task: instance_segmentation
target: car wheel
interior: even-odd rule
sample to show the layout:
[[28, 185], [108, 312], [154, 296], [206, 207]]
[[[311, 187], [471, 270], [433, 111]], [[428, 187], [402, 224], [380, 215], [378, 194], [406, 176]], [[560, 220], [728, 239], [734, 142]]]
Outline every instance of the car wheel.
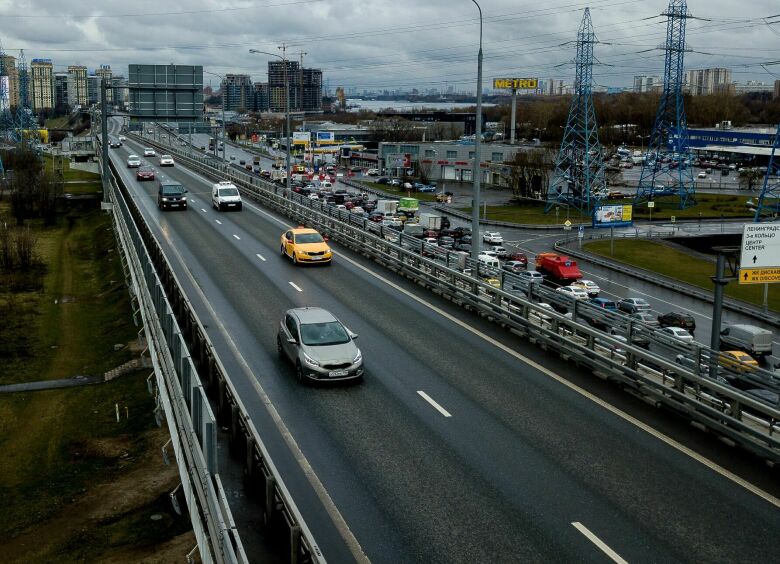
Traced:
[[300, 361], [296, 361], [296, 377], [297, 381], [301, 384], [305, 384], [306, 381]]
[[284, 245], [281, 245], [280, 248], [280, 253], [282, 256], [286, 256], [286, 254], [285, 250]]
[[299, 264], [296, 253], [293, 250], [292, 256], [292, 260], [293, 264], [297, 266]]
[[284, 358], [284, 352], [280, 337], [278, 335], [277, 338], [277, 351], [280, 357]]

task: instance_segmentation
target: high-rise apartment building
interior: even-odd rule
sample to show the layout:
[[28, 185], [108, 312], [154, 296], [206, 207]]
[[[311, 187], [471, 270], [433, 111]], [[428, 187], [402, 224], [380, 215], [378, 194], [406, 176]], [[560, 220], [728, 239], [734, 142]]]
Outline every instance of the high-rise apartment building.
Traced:
[[566, 83], [562, 80], [549, 78], [544, 81], [541, 90], [542, 95], [553, 96], [562, 95], [566, 94]]
[[317, 112], [322, 111], [322, 71], [319, 69], [308, 69], [304, 68], [302, 71], [302, 92], [301, 96], [302, 104], [302, 110], [305, 112]]
[[32, 109], [36, 111], [47, 110], [53, 109], [55, 105], [55, 96], [54, 75], [52, 61], [49, 59], [32, 59], [30, 66], [30, 73], [31, 77], [30, 86], [30, 100]]
[[100, 99], [100, 89], [101, 77], [94, 75], [88, 75], [87, 80], [88, 100], [88, 104], [91, 105], [99, 103]]
[[[104, 79], [108, 87], [112, 86], [112, 81], [113, 75], [111, 67], [108, 65], [102, 65], [97, 69], [95, 71], [95, 75], [100, 79]], [[109, 88], [106, 93], [106, 99], [108, 104], [113, 104], [114, 96], [113, 90]], [[100, 94], [98, 92], [98, 102], [100, 98]], [[98, 89], [100, 86], [98, 83]]]
[[633, 91], [640, 93], [659, 91], [663, 88], [663, 82], [661, 78], [657, 76], [652, 76], [638, 75], [634, 77]]
[[252, 110], [259, 112], [266, 112], [270, 110], [270, 92], [268, 83], [262, 83], [256, 82], [253, 86], [253, 103]]
[[296, 61], [268, 61], [268, 80], [270, 100], [270, 111], [275, 112], [286, 112], [286, 106], [287, 95], [286, 86], [286, 80], [289, 80], [289, 98], [291, 111], [298, 111], [301, 105], [299, 100], [301, 75], [299, 71], [299, 63]]
[[16, 58], [10, 55], [3, 55], [0, 61], [0, 75], [8, 77], [8, 100], [10, 107], [15, 107], [19, 105], [19, 79], [18, 70], [16, 66]]
[[54, 72], [55, 106], [60, 108], [69, 106], [68, 91], [68, 72]]
[[85, 108], [89, 103], [88, 81], [87, 74], [87, 67], [79, 65], [68, 66], [68, 78], [67, 82], [68, 96], [68, 102], [70, 106], [74, 106], [79, 105]]
[[732, 76], [731, 69], [723, 68], [710, 68], [685, 71], [685, 77], [686, 85], [691, 95], [708, 95], [723, 92], [724, 86], [732, 83]]
[[221, 94], [224, 98], [225, 103], [223, 108], [227, 111], [245, 111], [251, 109], [253, 105], [253, 96], [252, 83], [249, 75], [241, 74], [226, 74], [221, 83]]

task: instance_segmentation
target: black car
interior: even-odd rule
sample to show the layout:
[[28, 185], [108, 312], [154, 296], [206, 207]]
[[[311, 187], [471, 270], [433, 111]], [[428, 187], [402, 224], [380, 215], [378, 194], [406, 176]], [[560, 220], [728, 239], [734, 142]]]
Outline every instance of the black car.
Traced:
[[161, 210], [170, 209], [178, 209], [187, 210], [187, 199], [185, 195], [187, 191], [182, 185], [177, 182], [170, 180], [161, 180], [158, 186], [158, 206]]
[[378, 184], [389, 184], [390, 180], [388, 178], [384, 177], [381, 177], [379, 178], [374, 181]]
[[679, 312], [670, 312], [658, 316], [658, 322], [661, 327], [679, 327], [688, 330], [692, 335], [695, 330], [696, 326], [695, 320], [691, 315]]

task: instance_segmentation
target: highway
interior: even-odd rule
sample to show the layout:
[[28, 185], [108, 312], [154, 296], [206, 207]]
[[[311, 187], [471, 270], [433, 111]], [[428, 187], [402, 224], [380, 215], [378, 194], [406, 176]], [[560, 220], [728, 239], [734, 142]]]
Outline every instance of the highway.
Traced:
[[[240, 213], [218, 213], [209, 206], [210, 183], [179, 165], [162, 170], [149, 158], [157, 173], [181, 181], [189, 190], [190, 210], [160, 213], [155, 204], [156, 182], [138, 183], [124, 161], [130, 152], [142, 155], [142, 146], [130, 140], [110, 154], [159, 239], [209, 333], [328, 561], [418, 562], [533, 561], [632, 562], [669, 561], [762, 561], [775, 551], [775, 532], [780, 529], [780, 490], [775, 472], [742, 451], [729, 449], [673, 416], [653, 408], [398, 277], [354, 253], [335, 246], [336, 262], [329, 268], [297, 268], [279, 256], [279, 237], [288, 221], [248, 202]], [[306, 305], [326, 307], [358, 334], [368, 373], [364, 384], [334, 387], [297, 385], [291, 367], [277, 358], [275, 342], [278, 323], [286, 309]]]

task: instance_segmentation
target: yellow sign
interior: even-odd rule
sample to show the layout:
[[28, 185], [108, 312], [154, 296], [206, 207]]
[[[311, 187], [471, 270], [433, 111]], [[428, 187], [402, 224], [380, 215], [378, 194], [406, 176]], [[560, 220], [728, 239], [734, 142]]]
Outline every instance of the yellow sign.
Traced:
[[630, 205], [623, 205], [622, 214], [622, 221], [627, 222], [633, 221], [632, 220], [632, 214], [633, 206], [629, 204]]
[[538, 89], [538, 79], [534, 78], [495, 78], [493, 81], [493, 89]]
[[739, 272], [739, 284], [746, 284], [771, 283], [776, 283], [780, 282], [780, 268], [742, 268]]

